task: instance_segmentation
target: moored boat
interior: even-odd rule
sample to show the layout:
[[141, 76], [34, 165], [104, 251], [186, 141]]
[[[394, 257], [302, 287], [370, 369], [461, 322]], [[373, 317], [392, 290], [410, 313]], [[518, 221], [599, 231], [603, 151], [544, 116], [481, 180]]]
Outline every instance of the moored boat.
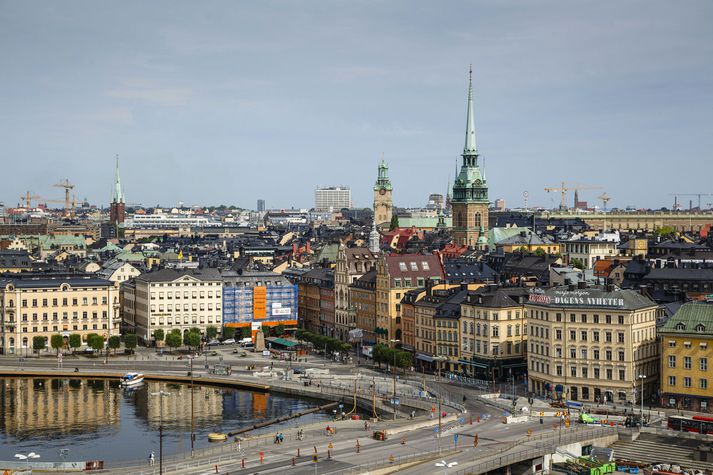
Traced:
[[130, 387], [135, 386], [142, 383], [144, 379], [144, 375], [140, 373], [133, 372], [129, 372], [122, 376], [120, 381], [121, 386], [126, 387]]

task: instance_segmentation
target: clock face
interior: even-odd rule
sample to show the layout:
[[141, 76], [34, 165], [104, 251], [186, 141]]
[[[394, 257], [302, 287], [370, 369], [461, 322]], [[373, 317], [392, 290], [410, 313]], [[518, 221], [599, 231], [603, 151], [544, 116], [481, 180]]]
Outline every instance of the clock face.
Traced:
[[476, 179], [475, 181], [475, 185], [478, 186], [482, 184], [482, 181], [480, 179]]
[[386, 192], [387, 191], [383, 188], [382, 187], [379, 191], [380, 196], [381, 195], [384, 195]]

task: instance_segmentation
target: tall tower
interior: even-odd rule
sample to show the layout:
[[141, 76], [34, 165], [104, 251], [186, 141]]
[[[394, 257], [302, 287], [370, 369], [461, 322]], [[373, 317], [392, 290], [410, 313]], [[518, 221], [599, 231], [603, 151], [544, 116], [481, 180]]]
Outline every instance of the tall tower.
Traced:
[[119, 170], [119, 159], [117, 153], [116, 159], [115, 180], [112, 192], [112, 200], [110, 206], [110, 223], [115, 226], [123, 225], [125, 218], [125, 201], [121, 185]]
[[392, 198], [392, 186], [388, 174], [388, 164], [382, 159], [378, 167], [378, 177], [374, 187], [374, 221], [376, 225], [389, 224], [392, 218], [393, 207]]
[[470, 67], [469, 80], [466, 133], [464, 150], [462, 156], [462, 166], [454, 181], [451, 204], [452, 208], [452, 233], [455, 244], [478, 248], [482, 249], [487, 246], [488, 234], [488, 214], [489, 204], [487, 183], [478, 163], [478, 155], [475, 133], [473, 107], [472, 66]]

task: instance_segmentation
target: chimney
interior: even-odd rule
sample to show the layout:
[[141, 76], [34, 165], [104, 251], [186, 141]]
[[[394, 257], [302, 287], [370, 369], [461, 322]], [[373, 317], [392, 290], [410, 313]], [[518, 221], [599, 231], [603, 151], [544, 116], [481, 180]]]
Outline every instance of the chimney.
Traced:
[[426, 282], [426, 295], [428, 296], [432, 296], [434, 284], [434, 282], [431, 278], [427, 278], [425, 284]]
[[642, 284], [639, 288], [639, 291], [641, 295], [648, 296], [648, 289], [647, 285]]
[[573, 284], [569, 284], [568, 286], [568, 290], [570, 291], [574, 291], [577, 287], [577, 286]]
[[297, 255], [297, 244], [298, 243], [294, 242], [292, 244], [292, 251], [293, 257]]
[[467, 282], [463, 281], [460, 284], [460, 290], [467, 290], [468, 286]]
[[587, 282], [582, 280], [577, 283], [577, 288], [580, 289], [586, 289], [587, 287]]
[[311, 249], [311, 243], [309, 240], [306, 242], [305, 251], [306, 253], [310, 253]]
[[566, 286], [570, 286], [572, 283], [570, 278], [565, 278], [564, 281], [564, 285]]

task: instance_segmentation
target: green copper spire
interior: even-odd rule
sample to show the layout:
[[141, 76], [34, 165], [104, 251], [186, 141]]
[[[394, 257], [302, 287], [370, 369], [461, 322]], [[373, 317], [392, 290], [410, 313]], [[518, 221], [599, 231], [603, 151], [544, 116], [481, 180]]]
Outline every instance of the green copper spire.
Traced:
[[474, 124], [473, 103], [472, 73], [472, 64], [469, 71], [469, 81], [468, 100], [466, 132], [465, 143], [463, 154], [464, 156], [469, 155], [478, 155], [477, 150], [475, 132]]
[[390, 180], [388, 176], [388, 166], [384, 160], [382, 155], [382, 158], [378, 167], [378, 177], [374, 187], [375, 192], [381, 189], [388, 190], [392, 190], [392, 186]]
[[113, 193], [112, 202], [117, 203], [124, 203], [124, 197], [122, 191], [119, 170], [119, 158], [117, 153], [116, 157], [115, 180]]

